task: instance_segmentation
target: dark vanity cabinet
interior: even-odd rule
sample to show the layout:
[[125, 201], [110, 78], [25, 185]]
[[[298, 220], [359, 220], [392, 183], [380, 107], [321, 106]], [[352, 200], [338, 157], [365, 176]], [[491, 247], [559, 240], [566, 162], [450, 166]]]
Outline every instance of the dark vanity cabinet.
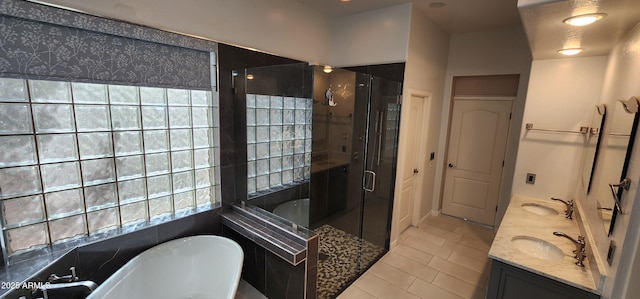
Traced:
[[595, 299], [601, 297], [595, 294], [554, 280], [495, 260], [493, 259], [488, 290], [487, 299], [499, 298], [510, 299], [514, 298], [523, 299], [566, 299], [570, 298], [581, 299]]

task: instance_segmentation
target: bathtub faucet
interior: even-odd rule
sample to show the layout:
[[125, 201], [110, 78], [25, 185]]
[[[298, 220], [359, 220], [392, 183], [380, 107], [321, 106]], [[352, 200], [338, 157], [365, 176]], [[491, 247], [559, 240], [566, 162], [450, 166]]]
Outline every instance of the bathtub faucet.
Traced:
[[36, 289], [32, 290], [32, 293], [35, 294], [40, 290], [43, 294], [43, 299], [48, 299], [48, 293], [51, 291], [56, 291], [70, 293], [79, 293], [88, 294], [95, 290], [98, 286], [95, 282], [87, 280], [88, 281], [78, 281], [62, 283], [52, 283], [44, 284]]
[[89, 294], [99, 286], [95, 282], [87, 280], [88, 281], [80, 281], [76, 273], [75, 267], [70, 267], [71, 274], [67, 275], [59, 276], [53, 273], [47, 278], [47, 283], [41, 284], [36, 288], [32, 289], [32, 293], [35, 294], [40, 291], [43, 295], [43, 299], [48, 299], [49, 292], [51, 291], [71, 293], [80, 293]]
[[78, 281], [78, 278], [76, 274], [75, 267], [70, 267], [71, 274], [69, 275], [59, 276], [54, 273], [53, 273], [48, 277], [48, 281], [51, 283], [68, 282]]

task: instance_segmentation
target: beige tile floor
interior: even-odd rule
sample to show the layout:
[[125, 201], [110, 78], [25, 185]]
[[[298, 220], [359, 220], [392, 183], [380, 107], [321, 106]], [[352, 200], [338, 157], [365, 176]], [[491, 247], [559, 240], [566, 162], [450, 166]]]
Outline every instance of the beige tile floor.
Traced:
[[245, 280], [241, 279], [235, 296], [234, 299], [268, 299], [267, 297], [262, 294], [256, 289], [248, 283]]
[[391, 298], [395, 299], [412, 298], [435, 298], [439, 299], [458, 298], [485, 298], [490, 266], [488, 252], [494, 236], [493, 229], [467, 222], [463, 220], [443, 215], [439, 215], [428, 219], [418, 227], [411, 227], [402, 233], [396, 246], [340, 295], [337, 299]]

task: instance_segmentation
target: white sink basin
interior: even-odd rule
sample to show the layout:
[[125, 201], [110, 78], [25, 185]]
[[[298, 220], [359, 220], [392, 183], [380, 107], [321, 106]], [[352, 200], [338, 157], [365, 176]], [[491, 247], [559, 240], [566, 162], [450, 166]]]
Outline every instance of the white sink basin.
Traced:
[[550, 207], [543, 205], [542, 205], [535, 203], [525, 203], [521, 205], [523, 209], [531, 213], [544, 216], [559, 215], [558, 211]]
[[544, 240], [533, 237], [527, 236], [517, 236], [512, 238], [512, 244], [522, 252], [534, 257], [547, 260], [561, 260], [564, 258], [564, 254], [560, 248], [555, 245], [548, 242]]

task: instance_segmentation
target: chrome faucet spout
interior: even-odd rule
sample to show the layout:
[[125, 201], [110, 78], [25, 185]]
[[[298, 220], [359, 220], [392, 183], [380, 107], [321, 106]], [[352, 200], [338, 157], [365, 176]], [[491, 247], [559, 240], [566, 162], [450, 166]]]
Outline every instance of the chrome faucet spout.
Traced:
[[551, 199], [556, 201], [560, 201], [566, 205], [568, 206], [569, 204], [569, 202], [559, 198], [554, 198], [552, 197]]
[[561, 232], [554, 232], [553, 234], [557, 236], [565, 237], [573, 242], [577, 245], [578, 244], [584, 244], [584, 240], [582, 239], [581, 238], [580, 240], [581, 236], [579, 236], [579, 240], [577, 240], [566, 234]]
[[553, 232], [554, 235], [566, 238], [572, 241], [575, 245], [577, 249], [573, 251], [575, 254], [574, 258], [577, 260], [576, 265], [581, 266], [579, 267], [584, 267], [584, 263], [583, 262], [586, 256], [586, 252], [585, 248], [586, 244], [584, 236], [578, 236], [577, 240], [566, 234], [561, 232]]
[[48, 279], [49, 282], [54, 283], [70, 282], [77, 281], [78, 278], [71, 275], [69, 275], [59, 276], [55, 274], [51, 274]]
[[550, 199], [557, 201], [559, 201], [565, 204], [567, 208], [565, 211], [565, 215], [567, 219], [572, 219], [572, 217], [574, 210], [575, 201], [572, 199], [568, 201], [563, 200], [559, 198], [553, 198], [553, 197]]
[[62, 276], [59, 276], [54, 273], [53, 273], [48, 277], [48, 281], [51, 283], [70, 282], [78, 281], [79, 279], [77, 275], [76, 274], [76, 270], [74, 266], [73, 266], [69, 269], [71, 272], [71, 274]]

